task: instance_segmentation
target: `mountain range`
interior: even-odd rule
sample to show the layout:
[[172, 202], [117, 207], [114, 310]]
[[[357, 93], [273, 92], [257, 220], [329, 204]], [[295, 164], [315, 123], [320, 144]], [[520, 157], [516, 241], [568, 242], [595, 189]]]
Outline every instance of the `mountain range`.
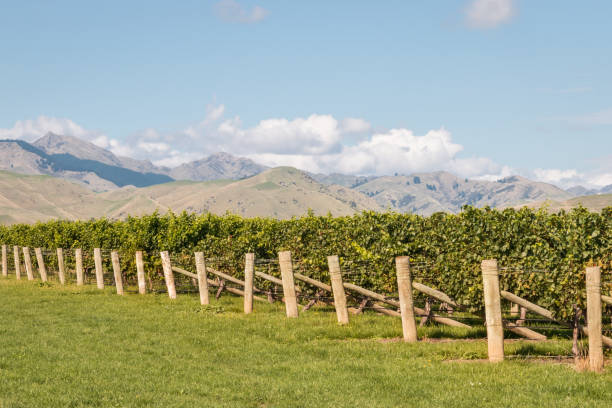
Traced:
[[603, 205], [612, 197], [612, 185], [598, 191], [577, 186], [566, 191], [550, 184], [537, 182], [518, 176], [507, 177], [493, 182], [461, 178], [447, 172], [437, 172], [378, 177], [335, 174], [314, 174], [288, 167], [271, 169], [246, 158], [235, 157], [227, 153], [219, 153], [172, 168], [157, 166], [147, 161], [118, 156], [107, 150], [77, 138], [49, 133], [32, 143], [19, 140], [0, 140], [0, 181], [0, 218], [7, 222], [16, 222], [60, 218], [76, 219], [103, 216], [118, 218], [161, 210], [225, 213], [229, 211], [246, 216], [268, 216], [283, 218], [304, 214], [309, 208], [318, 214], [344, 215], [363, 210], [409, 212], [427, 215], [440, 211], [458, 212], [463, 205], [505, 207], [528, 203], [557, 203], [559, 208], [575, 205], [570, 200], [578, 195], [599, 195], [596, 207]]

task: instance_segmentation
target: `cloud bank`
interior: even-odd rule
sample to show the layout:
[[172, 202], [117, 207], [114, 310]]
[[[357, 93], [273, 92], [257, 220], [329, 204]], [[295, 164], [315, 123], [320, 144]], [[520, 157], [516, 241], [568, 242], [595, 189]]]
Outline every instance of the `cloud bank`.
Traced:
[[103, 135], [99, 132], [87, 130], [69, 119], [40, 116], [36, 119], [32, 120], [21, 120], [16, 122], [12, 128], [4, 129], [0, 128], [0, 139], [19, 139], [32, 142], [50, 132], [63, 135], [69, 135], [90, 141]]
[[596, 171], [580, 172], [574, 169], [547, 169], [521, 170], [499, 164], [487, 157], [466, 156], [462, 145], [453, 140], [451, 132], [444, 128], [433, 129], [419, 136], [409, 129], [402, 128], [374, 131], [371, 124], [363, 118], [336, 118], [332, 115], [318, 114], [295, 118], [271, 118], [260, 121], [252, 126], [244, 126], [239, 116], [227, 117], [224, 105], [210, 105], [201, 121], [174, 132], [160, 132], [154, 129], [146, 129], [119, 140], [97, 131], [90, 131], [70, 120], [42, 116], [34, 120], [17, 121], [11, 129], [0, 129], [0, 138], [16, 138], [32, 141], [49, 131], [85, 139], [118, 155], [150, 160], [158, 166], [174, 167], [222, 151], [248, 158], [268, 166], [291, 166], [316, 173], [341, 173], [359, 175], [388, 175], [445, 170], [463, 177], [492, 180], [515, 174], [565, 187], [580, 185], [593, 188], [612, 184], [612, 166], [605, 159]]

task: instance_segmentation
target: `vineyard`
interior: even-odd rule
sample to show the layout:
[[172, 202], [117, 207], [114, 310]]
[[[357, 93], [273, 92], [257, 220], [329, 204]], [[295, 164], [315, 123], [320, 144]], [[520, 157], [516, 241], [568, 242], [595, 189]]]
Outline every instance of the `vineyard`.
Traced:
[[[421, 406], [431, 406], [432, 398], [452, 405], [457, 395], [469, 407], [477, 398], [496, 399], [501, 386], [506, 400], [541, 402], [541, 392], [533, 393], [533, 383], [549, 391], [546, 400], [556, 404], [561, 389], [568, 407], [587, 400], [590, 406], [608, 406], [610, 397], [604, 347], [612, 348], [612, 249], [610, 240], [612, 207], [599, 214], [580, 209], [552, 215], [542, 211], [465, 208], [459, 215], [437, 214], [430, 217], [372, 212], [341, 218], [308, 216], [285, 221], [209, 215], [153, 215], [119, 221], [97, 220], [78, 222], [59, 221], [29, 225], [0, 226], [3, 311], [12, 321], [1, 328], [4, 353], [0, 358], [4, 381], [0, 404], [27, 400], [32, 405], [73, 405], [87, 395], [89, 406], [112, 401], [113, 406], [167, 406], [173, 401], [232, 401], [245, 406], [260, 406], [240, 384], [250, 384], [258, 394], [258, 401], [283, 402], [278, 406], [311, 406], [321, 400], [302, 378], [314, 378], [321, 390], [331, 381], [336, 384], [325, 395], [338, 403], [354, 396], [354, 406], [400, 406], [398, 389], [411, 394], [415, 385], [433, 391], [442, 380], [457, 386], [455, 392], [420, 397]], [[577, 371], [603, 372], [602, 380], [573, 378], [571, 384], [582, 383], [578, 394], [555, 364], [523, 364], [527, 361], [573, 364]], [[511, 360], [496, 370], [480, 367], [474, 371], [461, 362]], [[470, 386], [486, 384], [481, 394], [466, 393], [461, 382], [469, 380]], [[527, 389], [517, 395], [515, 390], [528, 385], [514, 381], [532, 376]], [[377, 395], [359, 393], [377, 383]], [[335, 390], [350, 387], [350, 395], [336, 395]], [[244, 367], [259, 375], [243, 375]], [[278, 318], [282, 309], [288, 319]], [[32, 378], [33, 388], [23, 378]], [[169, 366], [174, 375], [166, 377]]]
[[263, 218], [247, 219], [232, 215], [223, 216], [186, 214], [161, 216], [157, 214], [119, 221], [95, 220], [78, 222], [56, 221], [31, 225], [0, 226], [0, 242], [29, 248], [68, 249], [81, 248], [88, 254], [95, 248], [115, 249], [120, 253], [127, 277], [136, 273], [133, 254], [143, 250], [147, 274], [153, 282], [164, 278], [159, 251], [167, 251], [176, 257], [193, 255], [194, 251], [201, 251], [208, 257], [222, 260], [223, 266], [238, 278], [242, 278], [245, 253], [254, 253], [257, 260], [275, 259], [279, 251], [290, 251], [305, 275], [321, 281], [329, 282], [327, 256], [339, 255], [340, 266], [345, 273], [350, 272], [352, 283], [373, 291], [383, 293], [397, 293], [393, 258], [407, 254], [417, 269], [414, 279], [446, 293], [468, 311], [477, 312], [484, 309], [480, 264], [483, 259], [497, 259], [502, 271], [510, 272], [500, 280], [501, 289], [511, 292], [550, 310], [556, 319], [573, 320], [576, 308], [585, 309], [585, 266], [598, 265], [602, 268], [602, 293], [611, 293], [610, 277], [612, 258], [612, 207], [595, 214], [581, 208], [551, 215], [543, 211], [505, 209], [501, 210], [467, 208], [458, 215], [440, 213], [429, 217], [402, 214], [365, 212], [359, 215], [336, 218], [311, 215], [286, 221]]

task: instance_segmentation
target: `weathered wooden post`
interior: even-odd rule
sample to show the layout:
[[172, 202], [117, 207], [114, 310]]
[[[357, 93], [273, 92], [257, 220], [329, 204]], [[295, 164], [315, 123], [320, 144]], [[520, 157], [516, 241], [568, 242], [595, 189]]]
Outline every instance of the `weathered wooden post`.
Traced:
[[14, 245], [13, 250], [14, 260], [16, 279], [19, 280], [21, 279], [20, 257], [19, 254], [19, 247]]
[[62, 248], [58, 248], [56, 249], [58, 264], [58, 275], [61, 286], [65, 284], [65, 266], [64, 261], [63, 250]]
[[28, 280], [34, 280], [33, 270], [30, 251], [29, 247], [23, 247], [22, 250], [24, 259], [24, 263]]
[[41, 248], [35, 248], [35, 252], [37, 260], [38, 267], [39, 273], [43, 282], [47, 282], [48, 280], [46, 268], [44, 262], [43, 254]]
[[118, 295], [122, 295], [124, 294], [122, 278], [120, 264], [119, 255], [117, 251], [111, 251], [111, 258], [116, 289]]
[[244, 292], [244, 313], [248, 314], [252, 313], [253, 309], [253, 296], [254, 264], [254, 253], [247, 253], [245, 257], [245, 266], [244, 277], [245, 281]]
[[77, 286], [82, 286], [84, 283], [84, 276], [83, 265], [82, 250], [81, 248], [77, 248], [76, 250], [75, 248], [75, 262], [76, 282]]
[[490, 260], [483, 260], [481, 264], [483, 279], [484, 298], [488, 346], [488, 354], [490, 362], [500, 362], [504, 360], [504, 343], [499, 282], [499, 274], [497, 260], [494, 259]]
[[298, 312], [296, 294], [293, 272], [292, 260], [290, 251], [279, 252], [279, 264], [281, 273], [286, 311], [287, 317], [296, 318], [298, 317]]
[[139, 294], [146, 294], [146, 287], [145, 274], [143, 256], [143, 251], [137, 251], [135, 255], [136, 261], [137, 277]]
[[169, 254], [166, 250], [160, 253], [161, 257], [165, 280], [169, 297], [172, 299], [176, 299], [176, 291], [173, 273]]
[[334, 305], [336, 310], [337, 318], [339, 324], [348, 324], [349, 322], [346, 295], [344, 289], [338, 256], [333, 255], [327, 257], [332, 290], [334, 301]]
[[2, 276], [7, 277], [8, 275], [8, 266], [7, 249], [7, 245], [3, 244], [2, 247]]
[[101, 249], [99, 248], [94, 248], [94, 257], [95, 269], [97, 288], [100, 289], [104, 289], [104, 280], [103, 276], [104, 274], [102, 260]]
[[409, 257], [407, 256], [400, 256], [395, 258], [396, 264], [396, 271], [402, 323], [403, 333], [404, 342], [417, 342], [417, 330], [414, 310], [411, 275]]
[[511, 303], [510, 314], [513, 317], [518, 317], [520, 313], [520, 307], [519, 305], [515, 303]]
[[587, 307], [587, 317], [588, 321], [587, 325], [589, 349], [589, 367], [591, 371], [600, 372], [604, 369], [604, 363], [602, 341], [602, 316], [601, 293], [601, 272], [600, 267], [586, 267], [586, 285]]
[[195, 252], [196, 269], [197, 273], [199, 293], [200, 295], [200, 301], [201, 305], [209, 305], [209, 294], [205, 260], [203, 252]]

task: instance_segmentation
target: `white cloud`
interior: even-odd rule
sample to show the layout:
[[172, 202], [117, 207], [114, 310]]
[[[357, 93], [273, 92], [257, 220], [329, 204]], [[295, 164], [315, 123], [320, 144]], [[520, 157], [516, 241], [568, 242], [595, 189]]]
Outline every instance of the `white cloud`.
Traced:
[[21, 120], [16, 122], [12, 128], [4, 129], [0, 129], [0, 138], [7, 139], [20, 139], [28, 141], [34, 141], [51, 131], [56, 134], [72, 136], [88, 140], [91, 140], [101, 136], [101, 133], [87, 130], [69, 119], [40, 116], [33, 120]]
[[156, 161], [155, 164], [159, 166], [163, 166], [173, 168], [185, 163], [197, 160], [203, 158], [200, 154], [196, 152], [183, 152], [175, 150], [171, 150], [164, 158]]
[[33, 142], [50, 132], [60, 135], [76, 137], [90, 142], [99, 147], [109, 150], [115, 154], [121, 156], [132, 156], [137, 154], [136, 150], [116, 139], [110, 138], [101, 132], [87, 129], [69, 119], [63, 118], [48, 117], [44, 115], [32, 120], [21, 120], [16, 122], [12, 128], [0, 129], [0, 139], [21, 139], [29, 142]]
[[585, 172], [580, 172], [575, 169], [544, 169], [538, 168], [533, 170], [532, 174], [526, 176], [536, 180], [553, 184], [565, 188], [579, 185], [585, 187], [598, 189], [606, 186], [612, 184], [612, 173], [602, 168], [597, 170]]
[[466, 9], [465, 12], [466, 23], [473, 28], [484, 29], [491, 29], [508, 22], [516, 15], [516, 7], [513, 0], [472, 0]]
[[367, 132], [371, 130], [371, 124], [363, 119], [359, 118], [346, 118], [341, 121], [341, 128], [343, 133], [363, 133]]
[[234, 147], [240, 154], [247, 154], [251, 152], [260, 152], [282, 154], [293, 154], [298, 153], [312, 155], [326, 154], [333, 151], [337, 151], [341, 148], [342, 133], [337, 120], [330, 115], [315, 115], [304, 118], [298, 118], [291, 120], [280, 118], [262, 120], [255, 127], [248, 129], [241, 129], [239, 120], [229, 120], [220, 124], [218, 130], [226, 141], [232, 141], [236, 143]]
[[450, 133], [443, 129], [430, 131], [423, 136], [417, 136], [407, 129], [392, 129], [386, 133], [373, 134], [370, 139], [360, 142], [355, 146], [347, 147], [343, 150], [337, 166], [341, 172], [382, 174], [407, 173], [432, 169], [441, 166], [446, 167], [463, 148], [461, 145], [452, 142]]
[[561, 170], [563, 169], [544, 169], [538, 168], [533, 171], [538, 180], [550, 183], [557, 183], [570, 181], [574, 180], [578, 180], [580, 178], [577, 170], [573, 169]]
[[214, 9], [217, 16], [224, 21], [240, 23], [255, 23], [263, 20], [269, 13], [267, 10], [257, 5], [255, 6], [249, 11], [243, 6], [235, 0], [222, 0], [214, 5]]
[[338, 148], [316, 153], [295, 149], [284, 153], [264, 151], [246, 154], [251, 159], [270, 166], [288, 165], [314, 172], [387, 175], [396, 173], [405, 174], [417, 172], [440, 170], [448, 170], [468, 177], [501, 171], [502, 167], [485, 158], [456, 158], [457, 154], [462, 151], [463, 147], [453, 142], [450, 133], [446, 129], [432, 130], [422, 136], [418, 136], [408, 129], [392, 129], [387, 132], [370, 135], [367, 139], [351, 146], [340, 144]]
[[116, 155], [126, 157], [132, 157], [138, 152], [130, 146], [123, 143], [116, 139], [112, 139], [105, 135], [101, 135], [89, 140], [90, 142], [99, 147], [106, 149], [110, 151]]

